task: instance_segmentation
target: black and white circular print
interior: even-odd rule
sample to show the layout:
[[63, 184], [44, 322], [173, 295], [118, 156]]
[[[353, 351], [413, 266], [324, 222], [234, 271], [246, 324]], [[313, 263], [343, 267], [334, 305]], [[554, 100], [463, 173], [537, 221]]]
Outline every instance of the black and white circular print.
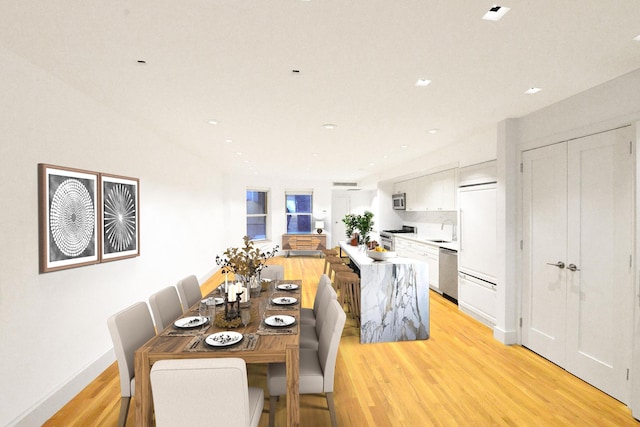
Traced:
[[95, 255], [94, 245], [96, 236], [95, 224], [96, 214], [94, 207], [94, 194], [89, 190], [90, 186], [88, 180], [55, 176], [51, 175], [50, 180], [50, 201], [49, 216], [50, 236], [54, 244], [50, 245], [50, 260], [57, 261]]
[[137, 223], [136, 216], [137, 214], [135, 192], [135, 186], [116, 182], [103, 182], [103, 197], [104, 237], [103, 245], [105, 254], [118, 253], [137, 249]]

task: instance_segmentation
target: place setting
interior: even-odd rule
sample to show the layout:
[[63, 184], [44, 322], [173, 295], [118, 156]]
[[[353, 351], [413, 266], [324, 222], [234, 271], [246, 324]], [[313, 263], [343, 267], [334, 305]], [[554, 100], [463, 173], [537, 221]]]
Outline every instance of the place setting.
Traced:
[[244, 334], [236, 331], [222, 331], [211, 334], [195, 336], [185, 347], [183, 351], [192, 352], [215, 351], [250, 351], [255, 349], [259, 338], [257, 334], [253, 333]]
[[293, 334], [297, 334], [298, 324], [296, 317], [288, 314], [270, 314], [265, 312], [265, 313], [256, 334], [263, 335]]
[[274, 310], [290, 310], [294, 307], [299, 303], [299, 299], [296, 297], [290, 296], [275, 296], [270, 299], [270, 304], [269, 309]]
[[292, 292], [299, 292], [300, 288], [301, 287], [297, 284], [293, 283], [277, 283], [275, 286], [275, 290], [277, 291]]
[[193, 336], [200, 335], [208, 329], [210, 325], [210, 317], [203, 315], [199, 315], [195, 316], [189, 316], [178, 319], [173, 323], [172, 327], [165, 330], [162, 334], [164, 336]]

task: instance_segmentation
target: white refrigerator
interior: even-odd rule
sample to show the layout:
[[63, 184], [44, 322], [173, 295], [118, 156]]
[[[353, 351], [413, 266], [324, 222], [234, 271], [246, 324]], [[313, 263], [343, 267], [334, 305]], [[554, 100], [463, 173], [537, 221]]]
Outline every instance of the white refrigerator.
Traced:
[[495, 325], [496, 303], [496, 285], [497, 263], [496, 240], [496, 217], [497, 213], [496, 198], [496, 183], [486, 183], [482, 184], [459, 187], [459, 221], [460, 229], [458, 263], [458, 284], [459, 290], [458, 301], [459, 309], [491, 327]]

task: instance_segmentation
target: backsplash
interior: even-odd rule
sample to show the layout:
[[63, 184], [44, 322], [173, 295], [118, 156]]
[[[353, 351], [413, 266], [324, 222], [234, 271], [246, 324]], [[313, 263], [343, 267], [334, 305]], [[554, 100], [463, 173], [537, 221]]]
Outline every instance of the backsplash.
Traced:
[[[417, 227], [418, 235], [436, 239], [451, 240], [454, 226], [457, 236], [457, 211], [398, 211], [403, 220], [403, 225]], [[443, 228], [443, 223], [445, 223]]]

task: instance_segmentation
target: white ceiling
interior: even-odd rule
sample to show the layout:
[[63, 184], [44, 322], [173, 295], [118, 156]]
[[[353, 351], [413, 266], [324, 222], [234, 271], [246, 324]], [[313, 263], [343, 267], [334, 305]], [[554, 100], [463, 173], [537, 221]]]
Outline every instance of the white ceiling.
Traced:
[[[215, 167], [245, 170], [259, 175], [280, 172], [296, 177], [312, 176], [335, 181], [355, 181], [487, 130], [505, 118], [522, 116], [640, 67], [640, 43], [632, 39], [640, 33], [640, 0], [561, 0], [509, 0], [499, 5], [512, 8], [500, 22], [483, 21], [481, 17], [494, 4], [490, 1], [471, 0], [108, 0], [1, 0], [0, 5], [0, 44], [93, 98], [199, 156], [209, 157]], [[415, 87], [417, 79], [432, 79], [429, 87]], [[532, 85], [544, 89], [536, 95], [523, 94]], [[323, 129], [325, 123], [337, 124], [336, 130]], [[434, 135], [426, 131], [434, 127], [441, 130]], [[219, 120], [216, 126], [206, 123], [211, 119]]]

